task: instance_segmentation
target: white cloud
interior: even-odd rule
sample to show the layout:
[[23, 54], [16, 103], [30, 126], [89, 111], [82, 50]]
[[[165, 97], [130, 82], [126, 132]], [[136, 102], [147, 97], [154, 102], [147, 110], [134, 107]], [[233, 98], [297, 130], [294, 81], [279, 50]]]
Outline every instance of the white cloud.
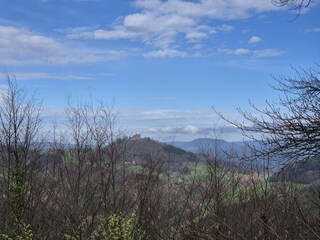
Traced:
[[15, 56], [15, 58], [19, 58], [31, 55], [35, 55], [48, 56], [58, 51], [62, 48], [61, 44], [53, 39], [43, 36], [37, 34], [33, 34], [26, 30], [14, 27], [0, 25], [0, 55], [2, 59], [4, 58], [11, 57]]
[[153, 127], [146, 129], [146, 132], [152, 133], [156, 133], [177, 134], [189, 134], [193, 135], [198, 134], [208, 134], [213, 130], [209, 128], [198, 128], [197, 126], [193, 125], [186, 125], [181, 127], [175, 126], [169, 126], [157, 127]]
[[248, 49], [244, 48], [239, 48], [235, 50], [234, 53], [236, 55], [246, 55], [251, 53], [252, 52]]
[[143, 56], [147, 58], [167, 58], [182, 57], [186, 57], [187, 55], [187, 53], [183, 51], [180, 51], [172, 49], [163, 49], [156, 51], [152, 51], [144, 54]]
[[145, 11], [157, 12], [163, 14], [167, 14], [178, 13], [183, 16], [186, 16], [196, 18], [206, 18], [224, 20], [229, 19], [240, 19], [250, 17], [253, 13], [257, 13], [269, 11], [278, 9], [270, 1], [260, 0], [248, 0], [244, 1], [238, 0], [203, 0], [191, 2], [192, 1], [174, 0], [163, 1], [159, 0], [136, 0], [135, 5]]
[[54, 29], [54, 31], [66, 34], [70, 34], [75, 33], [84, 32], [93, 31], [97, 29], [99, 27], [96, 25], [94, 26], [88, 26], [74, 27], [58, 28]]
[[79, 64], [108, 61], [120, 58], [126, 55], [126, 51], [114, 51], [110, 50], [102, 51], [95, 49], [91, 49], [78, 46], [75, 48], [49, 37], [34, 33], [22, 28], [0, 25], [0, 64], [8, 66], [43, 64]]
[[248, 55], [253, 56], [257, 58], [270, 57], [276, 57], [284, 55], [286, 52], [275, 48], [271, 48], [256, 50], [251, 50], [247, 48], [239, 48], [234, 50], [226, 48], [220, 48], [219, 47], [218, 52], [227, 54], [232, 55], [239, 55], [237, 56]]
[[[214, 25], [211, 20], [227, 20], [248, 18], [255, 14], [278, 9], [267, 0], [202, 0], [194, 1], [172, 0], [136, 0], [132, 3], [136, 8], [136, 12], [119, 18], [110, 28], [103, 29], [96, 26], [61, 29], [55, 31], [66, 32], [66, 40], [62, 41], [20, 28], [0, 25], [0, 64], [13, 65], [52, 64], [58, 65], [71, 64], [81, 64], [101, 62], [122, 58], [131, 53], [124, 51], [112, 51], [90, 48], [86, 48], [81, 45], [74, 46], [68, 45], [68, 41], [74, 42], [78, 39], [111, 40], [121, 40], [140, 41], [155, 49], [142, 56], [157, 58], [194, 56], [204, 56], [201, 52], [195, 53], [191, 51], [193, 45], [195, 49], [205, 48], [204, 40], [222, 32], [229, 32], [234, 30], [233, 26], [228, 24]], [[236, 49], [231, 54], [242, 55], [251, 54], [258, 57], [276, 54], [276, 52], [256, 52], [243, 49]], [[190, 45], [186, 48], [191, 52], [175, 50], [186, 44]], [[249, 42], [256, 42], [259, 40], [250, 38]]]
[[[144, 136], [152, 137], [158, 139], [169, 141], [176, 140], [192, 140], [199, 137], [215, 137], [216, 134], [221, 134], [221, 138], [231, 141], [241, 141], [243, 138], [240, 131], [235, 127], [224, 122], [218, 116], [212, 109], [200, 109], [178, 110], [169, 109], [147, 110], [122, 109], [120, 112], [120, 117], [119, 121], [121, 126], [126, 126], [125, 129], [135, 129], [136, 133], [140, 133]], [[232, 119], [236, 119], [245, 123], [247, 123], [247, 121], [241, 117], [237, 111], [231, 111], [233, 112], [226, 111], [224, 113], [227, 118]]]
[[135, 0], [134, 5], [137, 9], [136, 13], [130, 14], [125, 16], [113, 26], [108, 29], [98, 29], [94, 31], [83, 31], [73, 32], [67, 35], [67, 38], [74, 39], [118, 40], [117, 39], [135, 40], [140, 41], [158, 48], [171, 48], [181, 40], [187, 43], [200, 42], [209, 37], [220, 32], [229, 32], [235, 29], [232, 25], [224, 24], [221, 26], [208, 25], [208, 20], [231, 20], [248, 18], [258, 13], [280, 9], [273, 5], [270, 1], [262, 0], [248, 0], [244, 1], [238, 0], [202, 0], [194, 1], [172, 0], [163, 1], [159, 0]]
[[196, 44], [192, 47], [193, 48], [191, 49], [198, 50], [204, 47], [204, 45], [202, 44], [198, 44], [200, 43]]
[[70, 73], [66, 72], [62, 73], [54, 72], [18, 72], [14, 74], [16, 75], [17, 80], [41, 80], [45, 79], [54, 80], [94, 80], [98, 78], [104, 77], [108, 77], [111, 75], [109, 74], [88, 74]]
[[[181, 140], [192, 140], [199, 137], [209, 136], [215, 136], [215, 133], [222, 133], [221, 138], [232, 141], [238, 141], [243, 139], [241, 132], [231, 125], [227, 125], [222, 121], [219, 122], [219, 117], [210, 109], [168, 110], [170, 109], [141, 110], [135, 109], [120, 109], [117, 123], [117, 127], [120, 127], [123, 131], [125, 128], [125, 134], [138, 133], [145, 137], [151, 137], [155, 139], [160, 139], [164, 141]], [[64, 108], [45, 107], [43, 115], [46, 127], [47, 125], [48, 130], [52, 129], [52, 121], [57, 121], [59, 131], [64, 132], [68, 132]], [[227, 114], [230, 119], [242, 119], [238, 112], [235, 111]]]
[[199, 128], [193, 125], [187, 125], [185, 126], [184, 126], [183, 130], [187, 133], [189, 133], [194, 134], [199, 132]]
[[320, 27], [319, 28], [315, 28], [309, 29], [305, 32], [320, 32]]
[[138, 35], [132, 32], [129, 32], [119, 28], [114, 31], [96, 30], [93, 34], [93, 38], [99, 40], [106, 40], [123, 39], [131, 39], [136, 37]]
[[[169, 15], [158, 15], [154, 13], [136, 13], [124, 17], [123, 22], [110, 30], [99, 29], [94, 31], [81, 31], [71, 32], [65, 36], [69, 39], [84, 39], [107, 40], [116, 40], [120, 39], [133, 40], [138, 40], [143, 42], [146, 44], [151, 45], [156, 47], [167, 48], [176, 41], [179, 34], [183, 34], [186, 41], [199, 41], [208, 37], [217, 31], [207, 25], [199, 24], [197, 20], [192, 18], [173, 14]], [[225, 27], [219, 31], [229, 31], [232, 27], [223, 26]]]
[[218, 133], [218, 137], [224, 139], [228, 141], [242, 141], [244, 137], [242, 136], [240, 131], [236, 128], [232, 126], [224, 126], [214, 127], [210, 126], [206, 127], [201, 127], [194, 125], [185, 125], [181, 126], [165, 126], [157, 127], [139, 128], [143, 136], [147, 136], [152, 137], [156, 139], [160, 139], [162, 141], [188, 141], [193, 140], [197, 138], [208, 137], [216, 138]]
[[255, 44], [260, 42], [263, 40], [259, 37], [257, 36], [253, 36], [249, 39], [248, 43], [251, 44]]
[[287, 52], [279, 50], [274, 48], [270, 48], [268, 49], [257, 50], [253, 52], [254, 56], [259, 58], [262, 57], [275, 57], [284, 55]]
[[73, 51], [60, 54], [53, 55], [47, 58], [47, 63], [50, 64], [57, 65], [78, 64], [86, 64], [91, 63], [104, 62], [118, 59], [124, 57], [126, 54], [122, 51], [107, 51], [103, 52], [93, 51], [89, 49], [86, 50], [82, 52], [73, 52]]
[[224, 24], [218, 27], [217, 28], [217, 29], [222, 31], [225, 32], [230, 32], [234, 30], [235, 28], [235, 27], [231, 25]]

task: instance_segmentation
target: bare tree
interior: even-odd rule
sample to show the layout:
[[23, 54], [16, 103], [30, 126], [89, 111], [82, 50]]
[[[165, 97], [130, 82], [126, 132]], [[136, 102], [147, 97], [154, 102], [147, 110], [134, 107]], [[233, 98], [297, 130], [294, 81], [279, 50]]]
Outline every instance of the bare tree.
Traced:
[[0, 229], [7, 231], [20, 231], [16, 228], [25, 222], [31, 223], [34, 219], [36, 215], [39, 202], [42, 194], [41, 185], [43, 182], [39, 174], [44, 164], [40, 160], [43, 141], [40, 134], [41, 124], [40, 111], [41, 113], [41, 104], [38, 104], [34, 96], [28, 97], [26, 93], [18, 87], [17, 82], [14, 75], [6, 72], [5, 76], [7, 83], [7, 87], [5, 91], [0, 93], [0, 172], [0, 186], [2, 194], [0, 196], [2, 204], [0, 205], [1, 216], [5, 216], [6, 221], [1, 221]]
[[297, 12], [296, 17], [289, 21], [292, 21], [296, 19], [300, 14], [303, 9], [303, 8], [307, 8], [311, 4], [312, 0], [271, 0], [271, 1], [275, 6], [282, 7], [288, 7], [292, 10]]
[[281, 76], [277, 79], [278, 85], [274, 89], [283, 94], [278, 103], [273, 103], [266, 101], [266, 107], [262, 109], [257, 107], [251, 103], [254, 112], [243, 111], [239, 108], [239, 112], [250, 124], [241, 123], [237, 121], [231, 121], [215, 110], [221, 117], [241, 130], [244, 135], [250, 139], [261, 143], [262, 148], [257, 149], [255, 157], [274, 158], [293, 161], [319, 155], [320, 151], [320, 86], [319, 71], [312, 69], [308, 71], [299, 69], [296, 72], [297, 76], [293, 78]]
[[[219, 151], [219, 141], [209, 150], [203, 152], [202, 157], [196, 160], [180, 159], [187, 162], [185, 166], [174, 159], [174, 152], [181, 150], [147, 139], [123, 136], [116, 128], [117, 113], [102, 103], [95, 104], [80, 101], [67, 105], [66, 114], [69, 128], [68, 135], [59, 141], [54, 133], [53, 143], [42, 149], [44, 141], [41, 137], [40, 105], [19, 88], [14, 76], [7, 74], [8, 88], [1, 94], [0, 115], [0, 238], [5, 240], [20, 239], [92, 239], [285, 239], [320, 239], [318, 188], [314, 188], [312, 194], [307, 195], [293, 184], [281, 183], [270, 183], [268, 170], [262, 173], [263, 178], [257, 174], [252, 175], [231, 171], [226, 156]], [[258, 140], [249, 134], [260, 132], [265, 133], [262, 142], [267, 148], [258, 152], [262, 156], [280, 153], [300, 157], [317, 154], [319, 148], [316, 143], [318, 138], [319, 100], [320, 84], [316, 70], [304, 71], [297, 71], [297, 78], [279, 78], [276, 89], [284, 94], [279, 106], [271, 103], [266, 109], [258, 110], [262, 117], [242, 112], [253, 125], [235, 124], [248, 136]], [[299, 150], [300, 145], [305, 147]]]
[[310, 6], [311, 0], [272, 0], [272, 3], [279, 7], [288, 6], [295, 7], [293, 8], [301, 10], [301, 8]]

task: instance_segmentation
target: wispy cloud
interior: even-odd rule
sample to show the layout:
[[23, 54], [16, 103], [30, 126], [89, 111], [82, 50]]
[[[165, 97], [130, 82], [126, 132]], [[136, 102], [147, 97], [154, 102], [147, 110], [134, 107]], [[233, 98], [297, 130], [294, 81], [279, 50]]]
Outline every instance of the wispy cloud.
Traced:
[[[161, 109], [148, 110], [136, 109], [119, 109], [119, 117], [116, 125], [127, 135], [138, 133], [145, 137], [151, 137], [155, 139], [160, 139], [164, 141], [179, 140], [192, 140], [196, 138], [207, 136], [214, 136], [217, 132], [224, 139], [232, 141], [239, 141], [243, 139], [240, 131], [235, 127], [222, 121], [219, 121], [219, 117], [210, 109], [191, 109], [187, 110]], [[69, 131], [64, 108], [60, 107], [45, 107], [43, 113], [45, 128], [51, 131], [53, 122], [57, 122], [57, 131], [66, 133]], [[231, 119], [241, 119], [238, 113], [234, 112], [226, 114]]]
[[69, 80], [94, 80], [103, 77], [109, 77], [112, 75], [110, 74], [88, 74], [70, 73], [66, 72], [62, 73], [56, 72], [19, 72], [15, 73], [17, 80], [64, 80], [62, 81]]
[[[194, 139], [198, 137], [213, 135], [217, 131], [221, 132], [224, 138], [231, 140], [239, 140], [243, 138], [240, 133], [234, 126], [226, 125], [224, 121], [219, 121], [219, 117], [210, 109], [194, 109], [186, 110], [162, 109], [148, 110], [126, 109], [122, 109], [120, 112], [119, 124], [130, 131], [137, 131], [133, 133], [140, 133], [144, 136], [147, 136], [157, 138], [161, 137], [162, 140], [183, 139]], [[228, 114], [229, 117], [234, 118], [236, 116]], [[236, 118], [239, 119], [238, 113]]]
[[146, 58], [165, 58], [182, 57], [186, 57], [188, 54], [184, 51], [180, 51], [172, 49], [163, 49], [156, 51], [152, 51], [144, 54], [143, 56]]
[[275, 48], [267, 48], [269, 49], [265, 49], [257, 50], [253, 51], [253, 55], [256, 57], [260, 58], [261, 57], [276, 57], [284, 55], [287, 52], [280, 50], [279, 50]]
[[167, 126], [159, 127], [152, 127], [148, 129], [146, 129], [146, 132], [152, 133], [156, 133], [177, 134], [209, 134], [212, 129], [208, 128], [200, 128], [194, 125], [184, 125], [186, 126], [178, 127]]
[[227, 19], [240, 19], [249, 17], [253, 14], [277, 9], [271, 2], [262, 0], [252, 0], [242, 1], [232, 0], [228, 1], [220, 0], [202, 0], [195, 2], [178, 0], [172, 1], [148, 0], [136, 0], [135, 5], [143, 10], [165, 14], [178, 13], [184, 16], [199, 18], [205, 17], [207, 18], [224, 20]]
[[236, 55], [241, 56], [245, 55], [252, 56], [258, 58], [276, 57], [284, 55], [287, 52], [274, 48], [269, 48], [265, 49], [253, 50], [246, 48], [231, 49], [225, 48], [220, 48], [219, 47], [218, 52], [227, 54], [232, 55]]
[[46, 36], [32, 32], [26, 29], [22, 28], [3, 25], [0, 25], [0, 64], [9, 66], [43, 64], [55, 64], [59, 65], [68, 64], [82, 64], [100, 62], [108, 61], [121, 58], [129, 54], [125, 51], [103, 50], [88, 48], [80, 46], [76, 48], [72, 47], [67, 44]]
[[320, 32], [320, 27], [318, 28], [314, 28], [306, 30], [306, 32]]

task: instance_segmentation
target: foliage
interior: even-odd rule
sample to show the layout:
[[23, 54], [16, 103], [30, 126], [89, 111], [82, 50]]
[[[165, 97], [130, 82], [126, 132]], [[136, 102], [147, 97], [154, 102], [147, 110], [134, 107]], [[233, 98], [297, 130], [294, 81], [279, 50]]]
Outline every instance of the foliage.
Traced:
[[0, 234], [0, 238], [3, 238], [3, 240], [34, 240], [33, 235], [31, 227], [29, 224], [21, 223], [16, 222], [16, 225], [14, 230], [9, 234]]
[[[135, 225], [134, 220], [134, 216], [130, 217], [125, 217], [120, 214], [112, 214], [106, 221], [105, 218], [100, 218], [95, 228], [91, 234], [88, 238], [88, 240], [140, 240], [147, 239], [145, 234], [140, 228]], [[68, 234], [65, 234], [64, 237], [67, 240], [78, 240], [82, 239], [79, 233], [75, 235], [77, 236], [72, 236]], [[78, 226], [78, 230], [80, 230], [82, 226]]]

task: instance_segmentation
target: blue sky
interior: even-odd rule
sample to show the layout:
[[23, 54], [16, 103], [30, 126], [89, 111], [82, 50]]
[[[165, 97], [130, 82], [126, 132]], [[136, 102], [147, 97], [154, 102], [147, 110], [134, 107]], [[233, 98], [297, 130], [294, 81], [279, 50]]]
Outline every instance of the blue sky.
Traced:
[[90, 95], [110, 103], [114, 101], [119, 113], [119, 126], [131, 133], [136, 133], [162, 140], [187, 140], [210, 135], [214, 126], [223, 129], [222, 138], [232, 141], [241, 139], [239, 133], [231, 126], [218, 119], [212, 110], [212, 105], [231, 118], [239, 119], [236, 108], [248, 109], [250, 100], [263, 108], [265, 99], [276, 101], [278, 94], [268, 86], [274, 83], [272, 76], [284, 75], [289, 76], [295, 75], [290, 65], [306, 68], [314, 67], [320, 56], [320, 5], [318, 0], [313, 1], [307, 9], [303, 9], [301, 15], [293, 21], [296, 12], [291, 9], [275, 7], [269, 0], [196, 0], [192, 1], [174, 0], [136, 0], [130, 1], [108, 0], [0, 0], [0, 65], [15, 73], [22, 87], [31, 92], [36, 90], [39, 98], [43, 99], [44, 114], [47, 120], [54, 117], [61, 118], [67, 97], [80, 97], [84, 99]]

